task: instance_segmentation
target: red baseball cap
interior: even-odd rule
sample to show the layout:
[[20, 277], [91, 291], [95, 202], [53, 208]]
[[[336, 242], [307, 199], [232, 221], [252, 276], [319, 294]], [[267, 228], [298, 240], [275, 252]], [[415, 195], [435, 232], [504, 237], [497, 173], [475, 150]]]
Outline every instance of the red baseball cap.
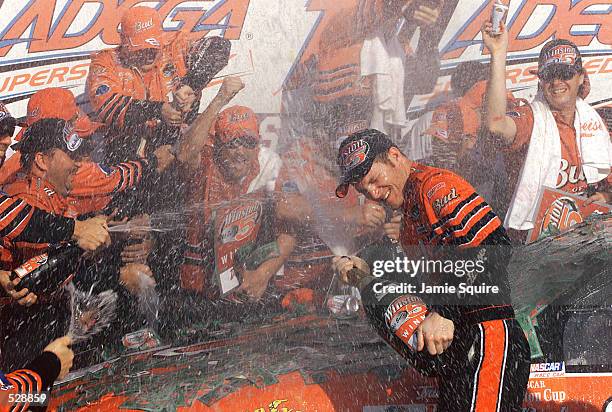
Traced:
[[[30, 126], [35, 122], [42, 119], [51, 118], [62, 119], [66, 121], [74, 121], [74, 130], [81, 137], [87, 137], [93, 134], [102, 124], [91, 120], [77, 105], [73, 94], [68, 89], [57, 87], [40, 90], [30, 97], [27, 107], [27, 113], [25, 123], [20, 126], [26, 127]], [[23, 132], [20, 132], [16, 140], [21, 138]]]
[[158, 13], [155, 9], [148, 7], [135, 7], [127, 11], [123, 16], [121, 22], [121, 32], [124, 37], [124, 41], [123, 45], [132, 51], [147, 49], [161, 49], [163, 32], [162, 22]]
[[230, 142], [238, 138], [245, 137], [251, 137], [258, 141], [260, 140], [258, 121], [254, 112], [249, 108], [242, 106], [232, 106], [222, 111], [218, 116], [215, 123], [215, 139], [223, 144]]

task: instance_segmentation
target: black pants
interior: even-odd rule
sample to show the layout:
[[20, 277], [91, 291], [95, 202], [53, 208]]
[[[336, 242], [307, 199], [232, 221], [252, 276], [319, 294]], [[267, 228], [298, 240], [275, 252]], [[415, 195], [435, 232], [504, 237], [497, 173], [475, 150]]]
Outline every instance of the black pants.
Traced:
[[452, 343], [448, 350], [440, 356], [442, 366], [438, 371], [439, 395], [438, 410], [453, 412], [497, 412], [521, 411], [521, 407], [527, 387], [530, 368], [530, 350], [522, 329], [515, 319], [488, 321], [457, 329]]

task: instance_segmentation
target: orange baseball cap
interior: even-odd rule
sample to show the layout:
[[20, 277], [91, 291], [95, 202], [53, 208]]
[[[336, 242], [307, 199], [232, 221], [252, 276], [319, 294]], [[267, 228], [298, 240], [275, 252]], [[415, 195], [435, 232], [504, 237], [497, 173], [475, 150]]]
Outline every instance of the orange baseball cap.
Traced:
[[161, 49], [163, 32], [162, 22], [158, 13], [154, 8], [142, 7], [135, 7], [127, 11], [123, 16], [121, 22], [121, 32], [124, 37], [124, 43], [122, 44], [132, 51], [147, 49]]
[[[62, 119], [66, 121], [74, 121], [74, 129], [80, 137], [87, 137], [93, 134], [102, 124], [91, 120], [77, 105], [73, 94], [69, 90], [58, 87], [54, 87], [41, 90], [32, 95], [28, 102], [26, 120], [21, 126], [28, 127], [40, 119], [53, 118]], [[17, 141], [21, 138], [22, 132], [20, 132]]]
[[222, 111], [218, 116], [215, 123], [215, 139], [223, 144], [233, 141], [235, 139], [243, 137], [251, 137], [259, 141], [260, 139], [258, 122], [255, 113], [249, 108], [242, 106], [232, 106]]

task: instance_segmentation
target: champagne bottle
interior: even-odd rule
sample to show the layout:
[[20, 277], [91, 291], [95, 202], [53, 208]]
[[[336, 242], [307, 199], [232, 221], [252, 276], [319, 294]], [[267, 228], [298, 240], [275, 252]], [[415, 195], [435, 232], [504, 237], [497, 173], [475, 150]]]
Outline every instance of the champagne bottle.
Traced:
[[10, 280], [21, 279], [14, 289], [19, 290], [26, 288], [31, 292], [37, 295], [49, 296], [56, 292], [68, 282], [78, 266], [83, 250], [77, 246], [71, 243], [66, 244], [52, 245], [46, 252], [28, 260], [11, 272]]

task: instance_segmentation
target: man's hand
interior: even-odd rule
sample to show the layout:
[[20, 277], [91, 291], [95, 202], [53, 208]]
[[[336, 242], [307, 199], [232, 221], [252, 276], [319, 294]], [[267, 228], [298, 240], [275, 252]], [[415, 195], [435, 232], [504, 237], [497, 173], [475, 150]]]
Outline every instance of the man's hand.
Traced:
[[435, 312], [431, 312], [419, 326], [416, 331], [417, 335], [417, 351], [422, 351], [426, 346], [428, 351], [431, 355], [438, 355], [443, 353], [450, 345], [453, 339], [454, 331], [454, 325], [452, 321], [443, 317]]
[[129, 263], [139, 263], [146, 264], [149, 255], [152, 249], [153, 241], [149, 238], [144, 238], [141, 242], [125, 246], [121, 253], [122, 263], [126, 264]]
[[394, 242], [398, 242], [400, 238], [401, 223], [402, 219], [402, 214], [395, 214], [389, 222], [383, 224], [383, 229], [386, 235]]
[[588, 205], [594, 202], [606, 203], [607, 204], [612, 204], [612, 193], [598, 192], [596, 192], [596, 193], [592, 195], [585, 201], [585, 205]]
[[272, 276], [260, 267], [257, 269], [252, 271], [244, 270], [242, 277], [242, 283], [236, 292], [243, 292], [252, 300], [258, 301], [265, 292], [268, 286], [269, 281]]
[[157, 162], [157, 167], [156, 171], [161, 174], [167, 167], [173, 163], [175, 159], [175, 155], [172, 151], [172, 145], [162, 145], [155, 149], [153, 153], [155, 155]]
[[361, 278], [356, 278], [353, 276], [349, 276], [349, 271], [354, 268], [359, 269], [358, 275], [370, 275], [370, 269], [367, 263], [362, 259], [356, 256], [337, 256], [332, 259], [332, 269], [338, 273], [341, 280], [345, 283], [353, 286], [358, 287], [361, 280]]
[[174, 92], [174, 99], [176, 106], [180, 109], [182, 113], [187, 113], [191, 111], [196, 100], [197, 96], [193, 89], [187, 85], [182, 85], [179, 89]]
[[484, 44], [489, 50], [492, 56], [493, 55], [507, 54], [508, 42], [508, 33], [505, 25], [503, 21], [500, 23], [500, 27], [501, 33], [497, 35], [491, 33], [493, 28], [491, 21], [486, 21], [483, 25], [481, 31], [483, 39]]
[[423, 5], [420, 5], [418, 9], [414, 13], [414, 19], [420, 27], [427, 28], [434, 26], [437, 22], [440, 16], [442, 4], [441, 3], [438, 7], [434, 8]]
[[178, 110], [171, 104], [166, 102], [162, 106], [161, 114], [162, 116], [162, 120], [169, 125], [173, 127], [180, 127], [182, 123], [182, 112]]
[[19, 283], [20, 279], [14, 279], [12, 282], [10, 279], [10, 272], [6, 271], [0, 270], [0, 284], [8, 296], [15, 300], [19, 305], [28, 307], [32, 305], [37, 302], [37, 297], [34, 293], [30, 293], [28, 289], [24, 288], [18, 291], [15, 290], [15, 286]]
[[55, 354], [60, 361], [61, 369], [57, 379], [63, 379], [68, 373], [73, 364], [74, 353], [70, 347], [69, 347], [72, 343], [72, 338], [69, 336], [64, 336], [57, 339], [48, 344], [42, 352], [50, 352]]
[[73, 239], [76, 240], [79, 247], [86, 251], [94, 251], [101, 247], [110, 245], [111, 239], [108, 231], [107, 218], [103, 216], [98, 216], [81, 221], [75, 220]]
[[225, 104], [229, 103], [244, 87], [244, 83], [242, 81], [239, 77], [229, 76], [224, 78], [223, 82], [217, 94], [217, 96], [223, 100]]
[[119, 283], [127, 289], [130, 293], [135, 295], [138, 294], [147, 287], [156, 284], [151, 270], [147, 265], [138, 263], [130, 263], [120, 268]]
[[381, 228], [385, 221], [386, 217], [386, 213], [384, 207], [378, 204], [371, 202], [366, 202], [364, 205], [360, 206], [360, 212], [358, 216], [358, 224], [368, 227], [372, 229], [377, 229]]

